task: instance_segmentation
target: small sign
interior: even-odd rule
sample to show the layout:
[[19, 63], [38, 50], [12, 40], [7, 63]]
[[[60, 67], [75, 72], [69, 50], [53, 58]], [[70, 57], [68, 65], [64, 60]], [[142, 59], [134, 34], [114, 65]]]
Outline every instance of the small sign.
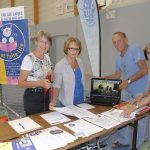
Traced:
[[0, 21], [4, 21], [15, 20], [21, 20], [25, 18], [24, 15], [24, 6], [20, 6], [18, 7], [14, 7], [4, 8], [0, 9]]
[[64, 2], [61, 0], [56, 0], [55, 6], [56, 12], [56, 16], [59, 15], [65, 14], [64, 13]]

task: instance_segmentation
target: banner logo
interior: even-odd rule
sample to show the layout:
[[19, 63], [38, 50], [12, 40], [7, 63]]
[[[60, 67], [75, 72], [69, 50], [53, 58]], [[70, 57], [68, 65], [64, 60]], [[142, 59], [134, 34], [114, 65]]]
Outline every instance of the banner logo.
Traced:
[[86, 24], [89, 26], [93, 25], [95, 21], [94, 22], [95, 17], [93, 16], [97, 15], [94, 13], [97, 11], [93, 11], [96, 9], [93, 1], [89, 0], [84, 0], [83, 7], [84, 8], [82, 8], [84, 12], [83, 15], [84, 15], [83, 18]]
[[22, 32], [15, 24], [11, 23], [7, 23], [3, 25], [0, 28], [0, 55], [1, 55], [0, 57], [6, 61], [12, 61], [18, 59], [22, 54], [24, 50], [25, 41], [24, 36]]

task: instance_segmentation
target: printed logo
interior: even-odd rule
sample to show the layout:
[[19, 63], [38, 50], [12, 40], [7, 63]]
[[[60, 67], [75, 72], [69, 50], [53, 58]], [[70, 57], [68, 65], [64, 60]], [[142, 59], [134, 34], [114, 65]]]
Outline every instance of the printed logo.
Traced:
[[17, 59], [21, 56], [24, 51], [25, 44], [25, 40], [24, 36], [22, 32], [15, 24], [11, 23], [7, 23], [5, 24], [1, 24], [0, 29], [0, 58], [4, 59], [5, 61], [10, 62]]
[[83, 9], [82, 7], [83, 11], [83, 18], [85, 22], [88, 26], [92, 26], [95, 22], [95, 20], [96, 16], [95, 18], [96, 13], [95, 9], [98, 9], [95, 7], [97, 6], [93, 4], [95, 4], [93, 0], [84, 0], [83, 5]]

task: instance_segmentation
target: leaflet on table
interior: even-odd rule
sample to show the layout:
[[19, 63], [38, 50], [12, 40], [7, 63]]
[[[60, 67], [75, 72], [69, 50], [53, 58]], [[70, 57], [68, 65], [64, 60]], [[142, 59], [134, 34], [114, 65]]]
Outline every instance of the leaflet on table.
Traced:
[[80, 103], [82, 104], [77, 104], [77, 106], [83, 108], [83, 109], [87, 109], [87, 110], [95, 108], [94, 106], [87, 103]]
[[97, 126], [86, 121], [82, 119], [77, 119], [79, 120], [74, 121], [64, 124], [64, 125], [70, 129], [75, 132], [75, 136], [78, 137], [86, 137], [99, 132], [103, 130], [103, 128]]
[[25, 137], [20, 139], [14, 140], [13, 139], [12, 144], [13, 150], [36, 150], [36, 149], [30, 137]]
[[54, 107], [54, 110], [62, 114], [70, 116], [75, 116], [69, 108], [65, 107]]
[[41, 126], [30, 118], [28, 117], [23, 117], [25, 118], [15, 119], [17, 120], [8, 121], [9, 125], [18, 133], [21, 134], [29, 132], [35, 130], [42, 128]]
[[56, 107], [53, 109], [61, 113], [66, 115], [75, 116], [79, 118], [90, 117], [94, 117], [95, 115], [95, 114], [85, 109], [77, 107], [78, 106], [72, 105], [70, 105], [66, 107]]
[[62, 123], [70, 121], [70, 119], [62, 114], [61, 114], [58, 112], [51, 112], [49, 113], [48, 113], [40, 115], [42, 118], [46, 120], [49, 124], [53, 125]]
[[89, 117], [84, 118], [84, 120], [85, 120], [91, 123], [106, 129], [109, 129], [118, 125], [121, 124], [120, 122], [109, 117], [102, 115], [98, 114], [100, 115], [95, 116], [97, 117], [91, 117], [93, 118]]
[[55, 126], [52, 127], [47, 129], [42, 130], [42, 132], [37, 134], [31, 135], [30, 136], [31, 139], [36, 149], [37, 150], [43, 150], [44, 147], [44, 150], [50, 150], [59, 148], [63, 147], [69, 143], [72, 142], [77, 139], [76, 137], [61, 129]]
[[104, 115], [111, 118], [120, 122], [124, 122], [132, 119], [133, 118], [126, 118], [121, 115], [121, 114], [123, 111], [124, 110], [114, 109], [114, 108], [107, 111], [101, 113], [100, 115]]
[[72, 105], [68, 105], [70, 106], [67, 106], [71, 111], [77, 118], [92, 117], [97, 116], [95, 114], [85, 109], [77, 107], [78, 106]]

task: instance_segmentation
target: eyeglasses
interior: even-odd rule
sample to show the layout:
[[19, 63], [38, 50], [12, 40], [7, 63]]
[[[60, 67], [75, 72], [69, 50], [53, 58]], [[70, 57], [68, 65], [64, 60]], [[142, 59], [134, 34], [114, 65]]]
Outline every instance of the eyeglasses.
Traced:
[[78, 51], [79, 53], [80, 49], [81, 48], [68, 48], [68, 50], [73, 51]]
[[41, 40], [38, 41], [42, 44], [49, 45], [50, 44], [47, 40], [46, 42]]

